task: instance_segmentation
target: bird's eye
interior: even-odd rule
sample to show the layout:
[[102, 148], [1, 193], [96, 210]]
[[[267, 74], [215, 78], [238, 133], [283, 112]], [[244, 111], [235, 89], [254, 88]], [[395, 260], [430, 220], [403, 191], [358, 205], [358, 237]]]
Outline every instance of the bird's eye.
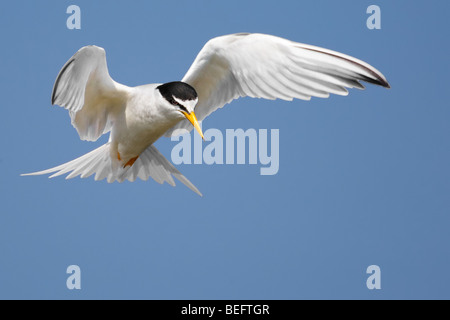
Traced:
[[187, 108], [185, 107], [181, 104], [177, 102], [176, 101], [176, 105], [183, 111], [188, 112]]

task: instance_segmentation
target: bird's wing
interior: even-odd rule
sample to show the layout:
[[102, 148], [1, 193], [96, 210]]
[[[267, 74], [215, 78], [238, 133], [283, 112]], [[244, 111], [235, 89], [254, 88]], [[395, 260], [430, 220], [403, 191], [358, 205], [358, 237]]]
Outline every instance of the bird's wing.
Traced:
[[77, 130], [82, 140], [95, 141], [103, 134], [109, 132], [116, 117], [124, 110], [126, 98], [130, 88], [115, 82], [110, 76], [107, 68], [106, 57], [104, 49], [96, 46], [87, 46], [82, 48], [71, 57], [63, 67], [58, 75], [53, 88], [52, 97], [52, 104], [56, 104], [65, 108], [69, 111], [73, 125]]
[[[274, 36], [261, 34], [233, 34], [212, 39], [205, 45], [182, 80], [195, 88], [200, 98], [195, 110], [198, 120], [202, 120], [214, 111], [235, 99], [246, 96], [258, 98], [292, 100], [293, 98], [309, 100], [313, 97], [328, 98], [330, 93], [341, 95], [348, 95], [346, 88], [365, 89], [360, 80], [379, 85], [389, 87], [387, 80], [378, 70], [366, 63], [353, 57], [329, 50], [309, 45], [298, 43]], [[184, 120], [165, 134], [169, 136], [177, 129], [193, 129], [188, 121]]]

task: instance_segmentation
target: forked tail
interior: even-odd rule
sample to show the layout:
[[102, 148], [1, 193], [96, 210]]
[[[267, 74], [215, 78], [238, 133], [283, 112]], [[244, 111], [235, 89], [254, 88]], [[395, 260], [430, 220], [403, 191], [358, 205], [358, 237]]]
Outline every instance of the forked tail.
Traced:
[[95, 174], [95, 181], [106, 179], [110, 183], [115, 181], [122, 182], [125, 180], [134, 181], [138, 178], [145, 181], [150, 177], [160, 184], [166, 182], [173, 186], [176, 186], [172, 175], [193, 191], [202, 196], [199, 190], [170, 163], [153, 145], [147, 148], [139, 157], [136, 161], [133, 166], [124, 168], [120, 166], [113, 166], [109, 148], [109, 142], [100, 147], [74, 160], [50, 169], [38, 172], [26, 174], [22, 174], [22, 176], [30, 176], [52, 174], [49, 178], [56, 177], [67, 173], [71, 173], [65, 179], [70, 179], [79, 176], [83, 179]]

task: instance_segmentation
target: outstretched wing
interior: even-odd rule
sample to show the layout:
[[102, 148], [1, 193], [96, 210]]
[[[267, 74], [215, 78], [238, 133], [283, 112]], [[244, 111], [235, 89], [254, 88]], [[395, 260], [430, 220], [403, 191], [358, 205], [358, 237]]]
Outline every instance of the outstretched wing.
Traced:
[[69, 111], [73, 125], [77, 130], [82, 140], [95, 141], [103, 134], [109, 132], [116, 117], [124, 110], [126, 98], [130, 88], [115, 82], [110, 76], [107, 67], [106, 58], [104, 49], [96, 46], [87, 46], [82, 48], [70, 58], [60, 71], [54, 85], [52, 95], [52, 104], [56, 104], [65, 108]]
[[[297, 99], [309, 100], [313, 97], [328, 98], [330, 93], [341, 95], [348, 95], [346, 88], [365, 89], [359, 81], [364, 81], [389, 88], [387, 80], [378, 70], [361, 60], [333, 51], [309, 45], [298, 43], [274, 36], [261, 34], [249, 34], [243, 33], [214, 38], [205, 45], [182, 80], [195, 88], [200, 98], [195, 110], [198, 120], [202, 120], [214, 111], [235, 99], [247, 96], [256, 98], [292, 100]], [[184, 120], [165, 134], [169, 136], [177, 129], [193, 129], [188, 121]]]

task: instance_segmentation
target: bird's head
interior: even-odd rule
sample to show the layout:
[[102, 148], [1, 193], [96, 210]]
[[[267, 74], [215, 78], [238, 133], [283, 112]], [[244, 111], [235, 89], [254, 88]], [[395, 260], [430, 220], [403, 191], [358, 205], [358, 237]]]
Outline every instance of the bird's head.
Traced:
[[190, 121], [195, 128], [204, 140], [203, 134], [198, 122], [195, 114], [194, 109], [198, 101], [198, 97], [197, 93], [193, 87], [186, 83], [182, 82], [169, 82], [171, 83], [166, 83], [159, 86], [157, 88], [161, 94], [164, 99], [164, 107], [172, 114], [176, 117], [181, 119], [186, 118]]

